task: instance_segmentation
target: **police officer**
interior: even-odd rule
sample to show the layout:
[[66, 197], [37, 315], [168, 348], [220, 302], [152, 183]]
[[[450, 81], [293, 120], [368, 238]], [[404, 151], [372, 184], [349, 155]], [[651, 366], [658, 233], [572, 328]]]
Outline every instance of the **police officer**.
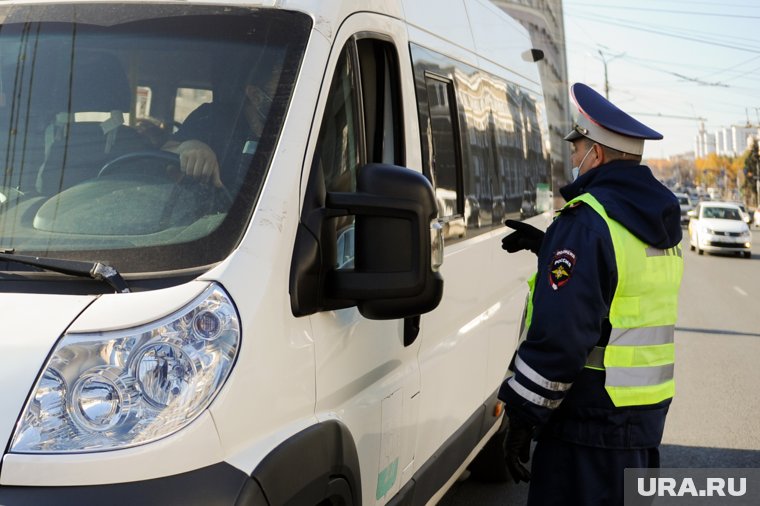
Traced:
[[[528, 505], [572, 504], [587, 505], [623, 505], [623, 469], [659, 467], [659, 451], [666, 415], [673, 395], [674, 329], [682, 270], [680, 208], [674, 194], [655, 179], [649, 168], [640, 163], [645, 139], [662, 139], [662, 135], [629, 116], [586, 85], [577, 83], [570, 88], [579, 113], [573, 129], [564, 139], [572, 143], [573, 182], [559, 190], [567, 201], [545, 234], [523, 222], [507, 221], [507, 225], [517, 230], [503, 239], [503, 248], [510, 252], [528, 248], [538, 255], [538, 271], [531, 284], [526, 322], [528, 335], [519, 347], [513, 362], [514, 374], [503, 383], [498, 397], [505, 402], [510, 425], [507, 437], [507, 465], [515, 481], [530, 481]], [[523, 464], [528, 461], [531, 439], [537, 437], [530, 472]]]

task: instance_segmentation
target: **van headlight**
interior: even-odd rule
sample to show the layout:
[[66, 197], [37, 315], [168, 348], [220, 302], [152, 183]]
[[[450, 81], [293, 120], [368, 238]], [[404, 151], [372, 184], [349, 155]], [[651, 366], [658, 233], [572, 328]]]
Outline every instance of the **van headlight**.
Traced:
[[190, 304], [164, 319], [132, 329], [89, 334], [65, 334], [59, 341], [36, 384], [16, 428], [10, 450], [17, 453], [48, 453], [89, 452], [119, 449], [147, 443], [174, 433], [189, 424], [206, 409], [228, 377], [239, 348], [240, 330], [238, 314], [228, 295], [220, 286], [212, 284]]

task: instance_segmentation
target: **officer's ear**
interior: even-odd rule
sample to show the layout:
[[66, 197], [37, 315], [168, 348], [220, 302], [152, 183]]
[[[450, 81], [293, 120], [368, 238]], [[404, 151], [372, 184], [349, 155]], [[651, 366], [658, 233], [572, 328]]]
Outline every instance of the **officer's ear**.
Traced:
[[610, 160], [606, 160], [606, 153], [602, 145], [597, 143], [593, 143], [592, 147], [595, 157], [591, 167], [595, 168], [605, 163]]

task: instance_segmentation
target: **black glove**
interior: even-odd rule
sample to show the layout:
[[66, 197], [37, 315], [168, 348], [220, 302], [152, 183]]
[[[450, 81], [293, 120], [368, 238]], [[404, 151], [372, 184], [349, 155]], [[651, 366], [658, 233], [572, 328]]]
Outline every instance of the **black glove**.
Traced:
[[530, 458], [530, 448], [534, 427], [516, 416], [509, 417], [509, 425], [505, 443], [506, 457], [506, 466], [515, 483], [522, 481], [529, 482], [531, 477], [530, 471], [521, 463], [527, 463]]
[[524, 249], [529, 250], [538, 255], [544, 236], [544, 232], [526, 223], [514, 220], [505, 220], [505, 226], [516, 230], [502, 239], [502, 248], [508, 252], [513, 253]]

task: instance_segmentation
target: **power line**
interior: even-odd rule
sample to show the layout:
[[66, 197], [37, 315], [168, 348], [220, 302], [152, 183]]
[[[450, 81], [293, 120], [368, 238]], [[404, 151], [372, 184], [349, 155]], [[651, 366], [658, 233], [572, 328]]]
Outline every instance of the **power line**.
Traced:
[[580, 10], [572, 13], [566, 11], [566, 16], [571, 16], [576, 15], [584, 19], [600, 23], [619, 23], [624, 25], [629, 28], [640, 29], [657, 30], [665, 35], [696, 38], [700, 41], [704, 41], [727, 44], [730, 43], [744, 43], [753, 48], [760, 44], [760, 40], [755, 38], [743, 37], [739, 37], [737, 33], [732, 33], [729, 35], [720, 34], [706, 32], [702, 30], [690, 30], [681, 26], [674, 26], [669, 24], [659, 25], [649, 22], [638, 22], [626, 18], [606, 16], [593, 12]]
[[[623, 23], [609, 20], [602, 22], [620, 27], [652, 33], [669, 37], [692, 41], [695, 42], [742, 51], [760, 54], [760, 49], [757, 49], [744, 47], [712, 41], [707, 41], [697, 38], [669, 33], [658, 30], [638, 27]], [[575, 14], [575, 17], [592, 21], [599, 21], [599, 19], [595, 19], [592, 17], [587, 17]]]
[[[734, 98], [744, 95], [756, 98], [757, 90], [745, 89], [731, 84], [729, 92], [726, 83], [728, 76], [733, 81], [750, 74], [758, 71], [748, 65], [760, 58], [760, 42], [749, 38], [737, 37], [738, 33], [746, 33], [754, 35], [756, 31], [751, 30], [744, 32], [731, 33], [725, 32], [725, 36], [686, 29], [696, 25], [687, 23], [677, 26], [670, 26], [664, 23], [632, 22], [637, 14], [631, 13], [631, 20], [592, 13], [581, 10], [575, 12], [567, 10], [580, 4], [566, 2], [565, 19], [586, 35], [574, 46], [588, 48], [588, 55], [593, 56], [602, 45], [596, 40], [598, 31], [586, 29], [587, 23], [578, 21], [586, 20], [630, 29], [703, 44], [750, 52], [753, 57], [737, 58], [741, 63], [729, 65], [730, 60], [723, 60], [723, 67], [681, 63], [681, 58], [673, 62], [642, 59], [626, 54], [625, 58], [640, 66], [662, 74], [669, 75], [689, 81], [693, 84], [719, 85], [727, 90], [711, 92], [709, 101], [701, 102], [700, 113], [712, 117], [712, 113], [720, 116], [728, 111], [737, 117], [744, 116], [745, 100], [740, 104], [732, 102], [721, 106], [719, 97], [725, 97], [728, 92]], [[676, 121], [708, 121], [694, 111], [691, 115], [686, 111], [672, 110], [675, 103], [684, 100], [683, 92], [669, 92], [669, 85], [679, 86], [681, 90], [684, 86], [671, 79], [666, 85], [654, 87], [666, 96], [644, 107], [640, 96], [636, 96], [634, 100], [643, 110], [656, 111], [664, 107], [672, 112], [638, 114]], [[647, 90], [652, 91], [652, 80], [647, 80]], [[699, 2], [688, 2], [690, 7]], [[658, 0], [658, 7], [664, 5]], [[615, 94], [622, 91], [615, 89]], [[676, 9], [681, 6], [671, 6]], [[663, 43], [663, 49], [668, 48]], [[596, 84], [600, 87], [604, 84]]]
[[668, 67], [683, 67], [692, 70], [696, 70], [700, 69], [707, 73], [697, 78], [702, 80], [708, 77], [731, 72], [736, 75], [728, 77], [727, 80], [733, 80], [755, 72], [757, 69], [745, 72], [738, 70], [734, 70], [755, 60], [760, 59], [760, 55], [756, 56], [730, 67], [721, 68], [697, 66], [692, 64], [679, 64], [675, 62], [648, 59], [635, 57], [629, 55], [625, 58], [645, 68], [664, 72], [668, 72], [663, 69], [648, 65], [644, 63], [665, 65]]
[[[701, 39], [710, 39], [715, 41], [728, 43], [729, 42], [741, 41], [753, 46], [760, 43], [760, 39], [749, 37], [740, 37], [736, 31], [729, 33], [723, 31], [716, 33], [712, 33], [699, 29], [690, 29], [682, 23], [678, 23], [654, 24], [649, 17], [642, 21], [638, 21], [639, 18], [633, 16], [617, 15], [619, 16], [600, 14], [594, 10], [574, 9], [566, 9], [564, 12], [566, 17], [576, 15], [589, 17], [593, 17], [592, 21], [601, 22], [603, 23], [608, 21], [620, 23], [624, 23], [630, 26], [640, 26], [644, 28], [655, 29], [663, 31], [667, 33], [687, 36], [698, 37]], [[750, 30], [746, 33], [756, 33]]]
[[730, 87], [726, 84], [721, 82], [709, 82], [702, 80], [698, 78], [687, 76], [674, 72], [667, 72], [684, 80], [696, 83], [703, 86], [722, 87]]
[[[565, 17], [571, 19], [578, 27], [577, 19], [581, 19], [606, 25], [616, 25], [633, 30], [637, 30], [648, 31], [670, 37], [681, 38], [706, 44], [711, 44], [725, 46], [732, 48], [759, 53], [756, 49], [760, 45], [760, 41], [752, 39], [744, 39], [747, 44], [743, 46], [738, 46], [737, 43], [742, 43], [742, 39], [738, 37], [726, 38], [710, 37], [706, 32], [685, 30], [675, 31], [671, 26], [629, 22], [624, 24], [621, 19], [589, 14], [582, 11], [578, 14], [566, 12]], [[582, 30], [588, 34], [586, 29]], [[590, 35], [589, 38], [594, 39]]]
[[730, 87], [726, 84], [721, 82], [707, 82], [702, 79], [686, 75], [676, 72], [659, 68], [641, 63], [642, 60], [634, 57], [624, 57], [624, 58], [630, 61], [635, 65], [637, 65], [647, 69], [671, 75], [683, 80], [693, 82], [702, 86], [725, 87]]
[[[760, 56], [755, 56], [738, 64], [719, 70], [716, 72], [703, 76], [703, 78], [729, 71], [733, 70], [741, 66], [751, 62], [757, 60]], [[746, 75], [755, 71], [753, 70], [732, 78], [730, 79], [735, 79], [742, 76]]]
[[[681, 4], [685, 4], [689, 7], [696, 5], [708, 5], [715, 8], [715, 1], [698, 1], [686, 0], [685, 2], [681, 2], [672, 0], [669, 2], [677, 5]], [[731, 8], [754, 9], [760, 9], [760, 5], [727, 4], [721, 3], [721, 7]], [[650, 0], [658, 5], [668, 2], [668, 0]], [[567, 2], [567, 4], [572, 6], [579, 5], [574, 2]], [[595, 6], [601, 6], [605, 4], [588, 4]]]
[[657, 113], [635, 112], [629, 113], [633, 116], [649, 116], [667, 118], [677, 119], [692, 120], [703, 121], [707, 121], [707, 118], [698, 116], [688, 116], [676, 115]]
[[735, 80], [752, 74], [756, 72], [760, 71], [760, 66], [756, 68], [751, 70], [735, 76], [731, 77], [730, 77], [726, 80]]
[[687, 15], [721, 17], [748, 19], [760, 19], [760, 16], [745, 15], [737, 14], [712, 13], [702, 12], [697, 12], [682, 10], [658, 9], [636, 7], [604, 5], [598, 4], [573, 3], [572, 6], [587, 7], [591, 7], [595, 9], [611, 9], [631, 11], [640, 11], [677, 14], [682, 15]]

